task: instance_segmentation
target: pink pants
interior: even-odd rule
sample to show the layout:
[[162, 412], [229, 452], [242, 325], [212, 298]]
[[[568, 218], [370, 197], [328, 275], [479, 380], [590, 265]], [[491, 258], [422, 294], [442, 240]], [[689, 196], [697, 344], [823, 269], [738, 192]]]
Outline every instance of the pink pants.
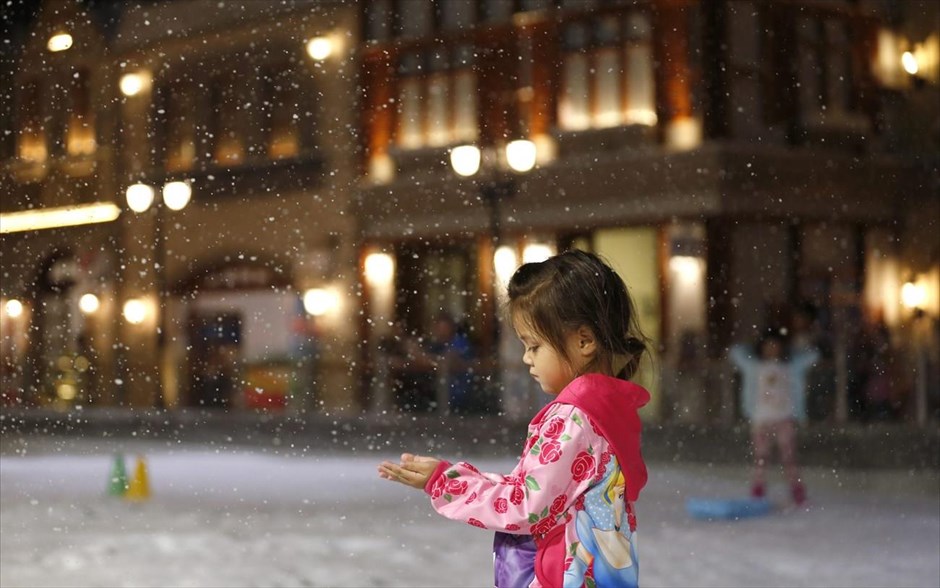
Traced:
[[751, 430], [751, 437], [754, 451], [755, 469], [755, 481], [763, 481], [763, 470], [770, 457], [773, 444], [777, 446], [780, 456], [780, 460], [790, 481], [795, 482], [799, 480], [799, 475], [796, 462], [796, 428], [793, 419], [763, 423], [754, 425]]

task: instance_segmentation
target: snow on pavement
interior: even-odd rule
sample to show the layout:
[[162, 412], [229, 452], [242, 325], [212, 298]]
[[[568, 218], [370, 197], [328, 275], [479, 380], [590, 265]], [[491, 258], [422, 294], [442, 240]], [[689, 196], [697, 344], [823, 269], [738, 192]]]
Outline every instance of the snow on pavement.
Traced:
[[[106, 586], [124, 587], [481, 586], [492, 586], [490, 533], [444, 519], [433, 513], [422, 493], [376, 478], [375, 465], [391, 453], [314, 455], [270, 450], [112, 441], [111, 447], [78, 442], [50, 449], [6, 451], [0, 458], [0, 585], [5, 587]], [[696, 521], [685, 514], [684, 503], [689, 496], [738, 496], [747, 486], [744, 467], [651, 463], [651, 479], [639, 502], [641, 579], [645, 586], [940, 586], [940, 483], [937, 472], [807, 470], [810, 509], [783, 508], [769, 516], [733, 522]], [[139, 504], [106, 495], [114, 448], [124, 449], [128, 472], [132, 475], [137, 452], [145, 456], [152, 490], [152, 498]], [[515, 461], [507, 456], [472, 460], [483, 470], [509, 472]], [[787, 497], [778, 475], [770, 497], [783, 507]]]

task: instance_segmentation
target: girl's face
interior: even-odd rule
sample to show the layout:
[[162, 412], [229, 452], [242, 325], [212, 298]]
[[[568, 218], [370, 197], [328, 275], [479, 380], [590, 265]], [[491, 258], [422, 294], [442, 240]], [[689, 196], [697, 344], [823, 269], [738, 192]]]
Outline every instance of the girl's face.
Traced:
[[781, 343], [775, 339], [768, 339], [763, 344], [761, 348], [762, 358], [768, 360], [780, 360], [783, 356], [783, 349]]
[[[524, 324], [516, 324], [517, 335], [524, 345], [523, 363], [529, 367], [529, 373], [539, 384], [543, 391], [551, 395], [558, 395], [577, 375], [577, 367], [570, 364], [565, 357]], [[576, 353], [579, 342], [579, 338], [576, 333], [571, 333], [566, 339], [568, 350], [568, 357], [580, 357]]]

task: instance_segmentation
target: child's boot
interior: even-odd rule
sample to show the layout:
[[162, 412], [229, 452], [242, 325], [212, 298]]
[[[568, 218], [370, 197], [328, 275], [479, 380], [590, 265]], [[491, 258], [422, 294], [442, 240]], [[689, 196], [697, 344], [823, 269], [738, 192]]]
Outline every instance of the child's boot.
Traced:
[[751, 497], [757, 499], [765, 497], [765, 487], [763, 482], [754, 482], [751, 488]]
[[795, 482], [792, 486], [792, 496], [794, 503], [798, 506], [802, 506], [806, 502], [807, 498], [805, 486], [800, 482]]

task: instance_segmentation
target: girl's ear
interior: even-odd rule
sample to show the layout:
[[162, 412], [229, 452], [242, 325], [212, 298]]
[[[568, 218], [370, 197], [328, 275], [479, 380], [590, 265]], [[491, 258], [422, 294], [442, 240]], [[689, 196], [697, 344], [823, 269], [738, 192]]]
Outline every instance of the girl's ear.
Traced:
[[597, 343], [596, 338], [592, 330], [586, 326], [582, 326], [577, 330], [578, 346], [578, 351], [581, 356], [587, 358], [593, 357], [597, 352]]

